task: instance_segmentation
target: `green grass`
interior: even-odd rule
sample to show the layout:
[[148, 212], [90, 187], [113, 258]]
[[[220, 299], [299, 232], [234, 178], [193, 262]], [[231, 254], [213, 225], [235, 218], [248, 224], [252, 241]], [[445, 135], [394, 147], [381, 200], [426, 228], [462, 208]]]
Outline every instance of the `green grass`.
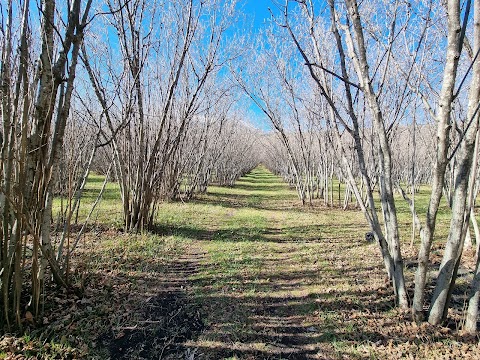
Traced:
[[[90, 223], [95, 223], [107, 226], [115, 226], [120, 227], [123, 220], [119, 183], [109, 182], [107, 184], [101, 200], [96, 209], [91, 216]], [[96, 200], [104, 182], [104, 176], [96, 174], [90, 174], [81, 199], [81, 205], [78, 214], [78, 222], [83, 223]], [[53, 212], [54, 220], [56, 219], [62, 209], [66, 209], [68, 206], [68, 198], [55, 198], [53, 204]]]
[[[158, 219], [160, 228], [167, 233], [192, 239], [206, 254], [200, 269], [191, 279], [195, 285], [193, 289], [197, 302], [206, 308], [207, 322], [212, 329], [201, 336], [193, 346], [203, 347], [212, 353], [215, 358], [227, 357], [244, 358], [241, 354], [252, 353], [260, 357], [268, 353], [275, 354], [280, 351], [277, 345], [271, 346], [265, 333], [257, 330], [256, 325], [266, 326], [274, 333], [282, 333], [294, 326], [298, 334], [293, 336], [306, 347], [315, 346], [315, 342], [326, 343], [336, 336], [337, 329], [322, 320], [324, 311], [319, 311], [319, 300], [326, 287], [340, 292], [349, 287], [347, 279], [342, 280], [345, 266], [334, 267], [325, 255], [345, 261], [349, 258], [351, 249], [365, 246], [362, 239], [367, 228], [362, 216], [358, 211], [348, 211], [332, 208], [321, 211], [299, 207], [295, 191], [291, 189], [279, 178], [259, 167], [238, 182], [234, 188], [210, 187], [207, 195], [190, 204], [168, 203], [163, 207]], [[315, 325], [320, 329], [327, 325], [333, 335], [309, 333], [307, 329]], [[334, 254], [334, 248], [347, 239], [343, 254]], [[290, 316], [298, 316], [292, 324], [284, 324]], [[346, 296], [337, 296], [335, 301], [341, 302]], [[212, 349], [221, 343], [220, 349]]]
[[[159, 212], [158, 220], [161, 225], [175, 224], [181, 231], [188, 233], [190, 228], [193, 237], [197, 236], [195, 226], [209, 225], [201, 222], [207, 218], [215, 222], [220, 217], [226, 218], [231, 224], [230, 228], [237, 231], [251, 222], [255, 223], [255, 228], [250, 229], [253, 234], [243, 234], [247, 236], [258, 234], [257, 229], [263, 227], [261, 223], [264, 219], [251, 210], [283, 210], [289, 207], [291, 211], [287, 214], [287, 221], [294, 221], [299, 209], [296, 192], [288, 187], [281, 179], [265, 172], [265, 168], [259, 168], [237, 181], [235, 187], [210, 187], [207, 195], [202, 197], [195, 202], [179, 207], [184, 213], [178, 212], [179, 204], [175, 203], [163, 203]], [[90, 222], [109, 226], [122, 227], [122, 218], [120, 194], [118, 183], [109, 182], [100, 203], [91, 218]], [[95, 201], [103, 183], [104, 177], [97, 174], [91, 174], [82, 197], [78, 220], [79, 224], [83, 222]], [[411, 240], [412, 219], [408, 205], [397, 193], [396, 203], [402, 240], [407, 243]], [[438, 213], [436, 237], [443, 240], [448, 233], [449, 221], [451, 213], [444, 197]], [[427, 186], [421, 186], [419, 191], [416, 195], [416, 211], [422, 221], [424, 221], [431, 189]], [[337, 227], [352, 226], [340, 216], [334, 223], [328, 223], [334, 236]], [[61, 207], [61, 198], [55, 198], [53, 208], [55, 219]], [[287, 236], [295, 237], [298, 231], [308, 231], [293, 227], [286, 230]], [[334, 205], [338, 206], [338, 181], [334, 179]], [[342, 206], [345, 186], [342, 182], [340, 188]], [[228, 233], [218, 233], [219, 238], [228, 238]], [[63, 208], [68, 206], [67, 200], [63, 198]], [[377, 198], [377, 207], [380, 212], [379, 202]], [[420, 238], [416, 236], [417, 240], [417, 246]], [[180, 229], [183, 224], [185, 229]]]
[[[184, 345], [213, 359], [295, 358], [301, 356], [322, 356], [327, 358], [398, 358], [398, 354], [415, 356], [420, 349], [425, 354], [435, 354], [435, 342], [449, 340], [448, 335], [438, 335], [414, 327], [396, 310], [392, 289], [385, 281], [385, 272], [376, 244], [367, 244], [363, 238], [369, 227], [359, 209], [343, 210], [338, 207], [326, 207], [320, 199], [313, 206], [300, 207], [296, 192], [262, 166], [240, 179], [234, 187], [209, 187], [208, 193], [190, 202], [168, 202], [160, 205], [154, 232], [139, 235], [125, 234], [111, 229], [98, 235], [90, 233], [73, 263], [76, 281], [85, 281], [87, 306], [74, 305], [79, 307], [65, 323], [56, 324], [58, 333], [69, 332], [89, 345], [90, 355], [105, 358], [106, 349], [100, 347], [98, 339], [112, 332], [112, 329], [139, 328], [147, 335], [152, 328], [145, 330], [145, 305], [151, 299], [168, 291], [181, 292], [207, 327]], [[117, 229], [121, 226], [122, 215], [118, 185], [109, 182], [106, 195], [93, 216], [96, 223]], [[78, 219], [84, 219], [102, 184], [103, 177], [91, 174], [86, 189]], [[404, 251], [410, 242], [411, 216], [407, 204], [398, 197], [397, 205]], [[439, 214], [437, 236], [441, 244], [448, 228], [449, 209], [443, 202]], [[419, 215], [423, 218], [428, 203], [428, 187], [423, 187], [415, 197]], [[424, 340], [419, 346], [411, 339], [412, 333]], [[46, 308], [53, 313], [58, 306], [54, 300]], [[55, 209], [59, 210], [60, 200], [55, 201]], [[334, 203], [337, 205], [339, 196], [335, 192]], [[408, 282], [413, 272], [407, 271]], [[64, 306], [64, 314], [72, 313]], [[87, 278], [78, 275], [84, 270]], [[343, 185], [340, 186], [343, 205]], [[116, 329], [113, 336], [120, 336]]]

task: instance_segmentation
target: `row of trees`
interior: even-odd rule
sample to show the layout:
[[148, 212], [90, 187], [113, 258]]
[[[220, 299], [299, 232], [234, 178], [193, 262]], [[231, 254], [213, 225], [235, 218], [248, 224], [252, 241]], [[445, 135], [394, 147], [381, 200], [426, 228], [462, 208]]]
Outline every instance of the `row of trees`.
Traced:
[[[190, 198], [213, 182], [228, 186], [258, 163], [259, 155], [273, 171], [283, 175], [296, 189], [303, 204], [312, 203], [314, 197], [323, 197], [325, 202], [333, 202], [333, 178], [341, 179], [363, 212], [377, 241], [400, 308], [411, 307], [416, 320], [440, 324], [446, 317], [478, 189], [477, 170], [480, 73], [480, 0], [449, 0], [440, 8], [433, 2], [330, 0], [326, 3], [309, 0], [273, 1], [272, 21], [253, 48], [244, 37], [233, 38], [232, 27], [238, 19], [235, 0], [109, 1], [77, 0], [58, 6], [55, 0], [43, 0], [39, 9], [31, 9], [33, 2], [8, 0], [1, 10], [1, 99], [2, 105], [0, 211], [0, 263], [2, 322], [21, 324], [23, 297], [31, 296], [34, 316], [38, 314], [46, 273], [51, 273], [58, 284], [69, 288], [69, 256], [79, 241], [70, 241], [70, 224], [76, 215], [89, 172], [94, 166], [119, 182], [125, 230], [142, 231], [152, 227], [158, 207], [164, 199]], [[413, 305], [407, 299], [397, 213], [395, 191], [400, 191], [411, 206], [412, 218], [421, 239]], [[452, 209], [450, 230], [432, 301], [425, 300], [430, 253], [440, 201], [444, 193]], [[241, 121], [238, 90], [247, 95], [269, 120], [274, 132], [263, 137]], [[478, 261], [464, 329], [476, 332], [480, 279]], [[422, 221], [416, 214], [415, 189], [422, 182], [433, 183], [429, 206]], [[55, 244], [51, 238], [53, 199], [59, 194], [67, 198], [57, 222], [62, 234]], [[30, 278], [26, 292], [24, 278]]]
[[[119, 0], [107, 2], [111, 15], [97, 22], [97, 27], [82, 49], [82, 57], [94, 94], [88, 103], [83, 102], [85, 106], [84, 112], [89, 112], [99, 131], [100, 142], [110, 143], [115, 171], [121, 190], [125, 226], [127, 230], [142, 230], [151, 226], [158, 201], [165, 197], [172, 198], [178, 197], [183, 176], [188, 168], [189, 196], [199, 186], [208, 182], [212, 166], [228, 143], [221, 135], [233, 132], [227, 122], [234, 97], [230, 86], [220, 74], [223, 64], [235, 55], [235, 49], [229, 48], [226, 32], [233, 21], [235, 2], [215, 0], [203, 2], [190, 1], [156, 2], [152, 3], [147, 1], [123, 2]], [[92, 113], [91, 108], [98, 110]]]
[[[156, 209], [164, 199], [191, 198], [196, 192], [204, 192], [211, 181], [229, 185], [256, 165], [254, 131], [242, 121], [237, 103], [239, 94], [225, 76], [224, 64], [239, 53], [228, 39], [233, 35], [228, 33], [236, 18], [235, 0], [113, 1], [97, 2], [90, 0], [63, 2], [44, 0], [40, 3], [8, 0], [1, 7], [1, 104], [2, 108], [0, 202], [0, 255], [1, 323], [10, 327], [14, 321], [21, 328], [25, 299], [32, 298], [32, 313], [36, 317], [39, 312], [45, 280], [51, 273], [58, 285], [69, 288], [69, 258], [80, 236], [71, 239], [70, 224], [76, 217], [89, 172], [94, 168], [119, 182], [126, 231], [142, 231], [153, 226]], [[55, 219], [62, 235], [55, 239], [51, 238], [53, 201], [56, 196], [63, 196], [60, 215]], [[96, 202], [95, 207], [105, 188], [105, 183]]]
[[[296, 187], [302, 203], [311, 202], [313, 196], [322, 194], [328, 199], [328, 184], [334, 176], [346, 182], [348, 191], [353, 193], [379, 245], [387, 272], [392, 282], [398, 306], [405, 309], [411, 306], [415, 320], [422, 321], [426, 315], [431, 324], [441, 324], [446, 318], [478, 188], [478, 125], [480, 66], [478, 55], [480, 47], [480, 1], [449, 0], [440, 6], [433, 2], [372, 1], [359, 3], [355, 0], [319, 2], [312, 0], [274, 1], [271, 25], [257, 43], [258, 52], [248, 62], [256, 66], [237, 65], [235, 77], [240, 86], [265, 114], [276, 133], [266, 160], [271, 169], [287, 178]], [[409, 202], [415, 227], [421, 238], [413, 304], [408, 301], [401, 248], [397, 210], [397, 190]], [[434, 239], [436, 220], [441, 198], [444, 192], [452, 209], [450, 229], [433, 296], [429, 302], [425, 298], [431, 246]], [[477, 325], [480, 274], [477, 261], [466, 318], [465, 330], [474, 333]], [[417, 215], [414, 200], [416, 186], [425, 182], [432, 183], [432, 189], [428, 209], [422, 220]], [[428, 314], [423, 310], [427, 303], [429, 307]], [[374, 196], [378, 190], [379, 202]]]

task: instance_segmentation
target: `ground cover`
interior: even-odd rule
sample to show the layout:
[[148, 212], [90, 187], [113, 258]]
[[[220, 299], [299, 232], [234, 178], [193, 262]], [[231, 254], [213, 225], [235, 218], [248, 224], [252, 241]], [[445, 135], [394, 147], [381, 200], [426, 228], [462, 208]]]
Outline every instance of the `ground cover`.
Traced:
[[[73, 283], [85, 290], [82, 298], [47, 287], [44, 314], [41, 319], [25, 319], [27, 334], [22, 337], [4, 335], [0, 342], [0, 358], [20, 358], [175, 359], [286, 359], [478, 358], [480, 347], [477, 338], [464, 338], [457, 333], [465, 294], [460, 286], [455, 298], [457, 309], [452, 311], [451, 322], [442, 328], [418, 326], [410, 320], [409, 314], [396, 310], [391, 288], [387, 282], [376, 244], [365, 242], [366, 222], [358, 210], [322, 206], [300, 207], [294, 190], [264, 168], [259, 167], [243, 178], [233, 188], [211, 187], [206, 195], [188, 203], [176, 202], [162, 204], [154, 231], [148, 234], [132, 235], [121, 232], [118, 192], [114, 184], [109, 185], [106, 201], [99, 209], [72, 262]], [[415, 250], [409, 248], [409, 209], [400, 207], [404, 236], [407, 278], [410, 284], [415, 268]], [[87, 193], [93, 200], [101, 180], [94, 176]], [[466, 287], [470, 277], [468, 260], [463, 266], [466, 270], [459, 280]], [[419, 207], [426, 205], [426, 192], [419, 194]], [[440, 244], [433, 255], [440, 256]], [[89, 196], [82, 202], [88, 208]]]

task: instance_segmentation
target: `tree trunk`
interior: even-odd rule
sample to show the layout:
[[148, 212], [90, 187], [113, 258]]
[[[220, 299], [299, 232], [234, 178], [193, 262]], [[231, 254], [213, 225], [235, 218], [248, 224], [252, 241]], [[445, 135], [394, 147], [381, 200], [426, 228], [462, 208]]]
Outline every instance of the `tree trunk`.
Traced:
[[[478, 313], [479, 309], [480, 285], [480, 279], [479, 256], [478, 252], [479, 246], [479, 239], [476, 235], [477, 248], [476, 259], [476, 266], [474, 278], [471, 286], [472, 288], [467, 311], [466, 322], [464, 328], [465, 331], [471, 334], [475, 334], [477, 330]], [[473, 66], [472, 80], [470, 90], [469, 109], [468, 114], [474, 117], [472, 121], [478, 125], [479, 119], [478, 108], [480, 105], [480, 65], [478, 59]], [[478, 54], [480, 47], [480, 0], [474, 0], [474, 53]], [[478, 127], [477, 130], [473, 164], [474, 170], [478, 165], [479, 131]], [[470, 199], [476, 195], [476, 191], [473, 190], [476, 179], [476, 170], [471, 175], [471, 190]], [[478, 228], [474, 215], [473, 206], [471, 206], [470, 211], [475, 230], [477, 236]], [[474, 204], [474, 200], [470, 202]], [[473, 110], [476, 113], [472, 114]]]
[[[476, 164], [472, 167], [476, 145], [478, 126], [478, 109], [480, 97], [480, 66], [476, 61], [473, 66], [472, 80], [470, 90], [466, 124], [471, 125], [466, 128], [457, 156], [458, 169], [456, 173], [453, 192], [452, 216], [450, 226], [450, 230], [435, 289], [430, 309], [429, 320], [431, 324], [437, 325], [444, 321], [447, 315], [451, 296], [455, 282], [467, 232], [473, 199], [473, 186], [475, 182]], [[476, 26], [474, 34], [476, 44], [475, 48], [478, 49], [480, 32]], [[479, 9], [475, 6], [475, 22], [479, 21], [478, 15]], [[454, 9], [448, 11], [458, 11], [458, 17], [460, 10], [458, 6]], [[476, 5], [480, 4], [480, 0], [474, 0]]]
[[424, 229], [420, 234], [421, 242], [418, 258], [418, 267], [415, 276], [415, 287], [412, 311], [415, 321], [422, 321], [424, 318], [424, 310], [425, 290], [426, 280], [429, 262], [430, 251], [433, 239], [437, 214], [440, 202], [445, 176], [445, 172], [448, 161], [447, 157], [449, 145], [450, 121], [450, 115], [452, 107], [454, 88], [460, 54], [460, 9], [458, 0], [449, 0], [447, 5], [448, 7], [448, 39], [446, 61], [443, 76], [442, 88], [440, 96], [438, 109], [436, 118], [437, 122], [437, 151], [432, 183], [432, 190], [426, 216], [426, 221]]
[[[357, 72], [371, 111], [376, 135], [378, 139], [379, 146], [378, 151], [378, 159], [380, 166], [380, 190], [383, 214], [389, 247], [394, 265], [394, 271], [393, 276], [398, 305], [402, 308], [408, 308], [408, 301], [403, 270], [403, 261], [400, 246], [400, 238], [398, 230], [398, 225], [391, 171], [392, 167], [390, 148], [385, 128], [383, 116], [378, 102], [378, 98], [373, 89], [368, 69], [367, 52], [364, 39], [362, 26], [356, 0], [346, 0], [349, 16], [353, 24], [358, 53], [358, 61]], [[352, 55], [355, 53], [352, 46], [350, 52]]]

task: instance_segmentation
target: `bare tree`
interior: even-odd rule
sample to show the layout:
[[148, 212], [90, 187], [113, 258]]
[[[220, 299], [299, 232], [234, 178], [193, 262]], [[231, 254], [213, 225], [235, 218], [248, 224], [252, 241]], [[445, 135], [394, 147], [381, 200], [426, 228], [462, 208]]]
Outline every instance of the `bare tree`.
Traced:
[[[113, 15], [111, 21], [119, 36], [118, 40], [122, 51], [122, 62], [126, 70], [122, 76], [115, 76], [117, 89], [126, 89], [119, 92], [118, 102], [123, 103], [123, 110], [115, 112], [107, 101], [106, 93], [111, 90], [104, 87], [101, 80], [103, 74], [92, 66], [86, 50], [83, 54], [84, 62], [107, 122], [108, 130], [105, 136], [110, 137], [115, 160], [115, 170], [120, 183], [123, 205], [125, 229], [139, 231], [152, 226], [157, 202], [164, 196], [175, 197], [177, 193], [183, 165], [178, 161], [188, 135], [188, 130], [194, 119], [208, 107], [204, 102], [210, 79], [217, 73], [228, 52], [223, 50], [225, 34], [233, 15], [234, 2], [215, 0], [197, 3], [191, 0], [162, 2], [162, 12], [158, 3], [150, 4], [144, 1], [126, 4], [117, 13], [113, 12], [121, 4], [110, 3]], [[155, 27], [156, 22], [164, 25], [159, 29]], [[150, 75], [153, 71], [155, 82]], [[164, 46], [166, 38], [168, 45]]]
[[[33, 255], [31, 268], [33, 309], [34, 315], [38, 314], [41, 293], [47, 264], [58, 284], [67, 286], [66, 280], [55, 258], [50, 237], [52, 204], [54, 195], [54, 185], [67, 122], [69, 115], [79, 54], [91, 5], [90, 0], [84, 4], [79, 0], [71, 2], [69, 9], [59, 8], [54, 0], [44, 0], [40, 12], [41, 30], [37, 37], [40, 44], [38, 66], [34, 69], [31, 60], [34, 53], [33, 43], [29, 41], [30, 25], [30, 1], [24, 1], [21, 5], [21, 29], [18, 44], [19, 57], [13, 57], [14, 45], [11, 31], [14, 18], [12, 1], [8, 3], [8, 26], [2, 49], [2, 121], [3, 125], [2, 160], [2, 176], [0, 208], [3, 214], [1, 248], [3, 320], [10, 326], [10, 319], [13, 311], [17, 325], [21, 326], [20, 298], [23, 278], [22, 260], [27, 240], [33, 241]], [[60, 19], [61, 14], [66, 18]]]
[[[385, 62], [380, 64], [384, 70], [377, 90], [373, 86], [373, 78], [375, 74], [370, 73], [370, 62], [367, 55], [367, 45], [360, 13], [356, 1], [345, 1], [345, 7], [338, 10], [333, 2], [329, 2], [330, 24], [333, 34], [333, 40], [336, 45], [339, 60], [340, 75], [328, 68], [329, 60], [324, 56], [325, 52], [318, 27], [322, 23], [317, 16], [318, 12], [312, 1], [293, 2], [299, 5], [307, 34], [311, 45], [307, 47], [303, 42], [299, 29], [292, 26], [292, 14], [289, 6], [290, 0], [280, 7], [283, 14], [283, 21], [278, 24], [285, 28], [306, 65], [311, 76], [328, 106], [327, 114], [335, 132], [336, 141], [347, 172], [347, 176], [357, 198], [362, 199], [353, 171], [347, 159], [344, 142], [341, 138], [344, 130], [352, 137], [360, 172], [367, 190], [368, 202], [360, 205], [379, 243], [388, 273], [393, 282], [399, 306], [404, 307], [408, 306], [403, 270], [403, 262], [400, 250], [400, 241], [394, 195], [391, 152], [388, 134], [391, 124], [398, 120], [395, 116], [388, 123], [384, 116], [384, 112], [379, 101], [386, 78], [393, 41], [389, 40], [388, 45], [385, 51]], [[373, 184], [367, 170], [366, 155], [360, 121], [363, 114], [356, 109], [353, 90], [362, 92], [369, 111], [372, 135], [376, 140], [376, 145], [371, 147], [375, 154], [375, 166], [379, 166], [377, 174], [380, 194], [382, 214], [385, 225], [385, 236], [380, 224], [373, 195]], [[339, 100], [329, 84], [333, 80], [340, 81], [346, 101], [344, 112], [339, 105]], [[397, 19], [394, 15], [391, 27], [395, 28]], [[392, 10], [397, 13], [399, 4]], [[395, 35], [390, 30], [389, 39]], [[341, 24], [341, 18], [346, 25]]]
[[[447, 5], [448, 33], [448, 39], [446, 61], [443, 74], [442, 87], [439, 99], [438, 108], [437, 112], [435, 116], [437, 123], [437, 137], [435, 167], [433, 173], [432, 190], [429, 204], [426, 216], [425, 226], [421, 227], [420, 235], [421, 237], [421, 245], [418, 257], [418, 266], [415, 278], [415, 290], [413, 302], [413, 312], [414, 318], [418, 321], [423, 319], [423, 312], [426, 278], [429, 261], [429, 256], [434, 234], [437, 215], [445, 179], [445, 173], [448, 162], [448, 154], [450, 130], [450, 120], [452, 105], [454, 98], [454, 92], [455, 82], [462, 45], [460, 19], [460, 6], [459, 1], [448, 1]], [[435, 320], [436, 315], [428, 319], [434, 323], [439, 323], [438, 316]]]
[[[464, 130], [461, 136], [461, 141], [454, 151], [458, 151], [457, 158], [458, 163], [452, 199], [452, 215], [449, 233], [443, 258], [441, 263], [436, 285], [431, 304], [429, 316], [429, 322], [436, 325], [441, 323], [446, 318], [457, 273], [469, 224], [473, 198], [473, 189], [476, 173], [476, 160], [473, 167], [475, 150], [479, 151], [476, 143], [478, 139], [478, 112], [480, 105], [480, 62], [473, 60], [468, 109]], [[460, 57], [463, 41], [462, 37], [465, 33], [465, 21], [463, 29], [460, 25], [460, 2], [449, 2], [448, 12], [449, 20], [449, 35], [457, 40], [449, 43], [447, 63], [450, 55]], [[479, 38], [480, 2], [476, 0], [474, 4], [475, 21], [474, 38], [474, 51], [478, 53], [480, 46]], [[478, 312], [478, 296], [477, 294], [476, 313], [468, 312], [469, 318], [466, 328], [470, 331], [474, 330], [473, 324], [476, 320]], [[474, 284], [474, 293], [479, 291], [478, 284]], [[471, 307], [475, 306], [475, 296], [473, 294]], [[468, 19], [469, 3], [466, 10], [465, 19]]]

